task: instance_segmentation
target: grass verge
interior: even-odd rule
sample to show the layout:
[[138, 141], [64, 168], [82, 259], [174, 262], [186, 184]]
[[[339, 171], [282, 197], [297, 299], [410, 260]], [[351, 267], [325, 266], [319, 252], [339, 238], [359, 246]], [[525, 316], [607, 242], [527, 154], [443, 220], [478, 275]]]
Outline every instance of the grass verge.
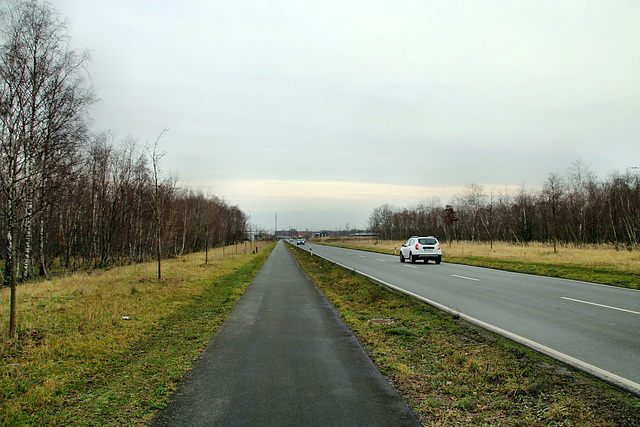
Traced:
[[640, 273], [636, 272], [627, 272], [621, 271], [614, 267], [608, 266], [593, 266], [565, 263], [544, 263], [528, 262], [520, 260], [497, 259], [489, 257], [477, 256], [448, 256], [443, 259], [447, 262], [477, 266], [521, 273], [553, 277], [575, 280], [590, 282], [635, 289], [640, 289]]
[[610, 387], [532, 351], [454, 318], [410, 297], [398, 293], [297, 249], [291, 250], [303, 269], [334, 305], [379, 368], [410, 405], [423, 424], [433, 426], [545, 426], [552, 425], [575, 426], [640, 426], [640, 399]]
[[[18, 341], [0, 338], [0, 425], [88, 425], [113, 426], [146, 425], [158, 409], [162, 408], [177, 383], [206, 345], [208, 340], [225, 319], [250, 282], [260, 269], [274, 245], [260, 249], [257, 255], [233, 255], [232, 247], [222, 259], [221, 253], [210, 255], [211, 262], [205, 266], [203, 253], [164, 262], [165, 279], [159, 283], [154, 279], [155, 263], [118, 268], [109, 271], [75, 275], [42, 283], [21, 285], [19, 289], [20, 331]], [[3, 331], [7, 330], [8, 290], [1, 290], [0, 325]]]

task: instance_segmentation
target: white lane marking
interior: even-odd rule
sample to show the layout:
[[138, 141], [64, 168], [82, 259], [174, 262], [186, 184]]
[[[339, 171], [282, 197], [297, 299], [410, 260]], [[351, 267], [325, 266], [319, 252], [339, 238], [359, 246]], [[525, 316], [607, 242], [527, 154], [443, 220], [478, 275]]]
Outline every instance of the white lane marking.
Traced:
[[384, 260], [380, 259], [376, 259], [377, 261], [382, 262], [387, 262]]
[[361, 255], [358, 256], [361, 258], [365, 258], [365, 256]]
[[611, 306], [596, 303], [592, 302], [575, 299], [567, 297], [560, 297], [563, 299], [581, 303], [586, 304], [607, 308], [611, 309], [640, 315], [640, 312], [630, 310]]
[[405, 267], [417, 269], [418, 268], [417, 266], [405, 265]]
[[480, 281], [480, 279], [472, 278], [464, 276], [463, 276], [452, 274], [453, 277], [455, 277], [468, 280], [476, 281]]

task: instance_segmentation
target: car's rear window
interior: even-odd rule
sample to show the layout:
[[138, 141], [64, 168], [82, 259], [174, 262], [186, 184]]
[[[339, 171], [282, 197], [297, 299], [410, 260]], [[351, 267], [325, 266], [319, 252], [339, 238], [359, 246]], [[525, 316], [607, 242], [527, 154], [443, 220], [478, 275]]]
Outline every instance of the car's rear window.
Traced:
[[432, 238], [422, 238], [418, 239], [419, 244], [426, 245], [435, 245], [437, 242], [437, 240]]

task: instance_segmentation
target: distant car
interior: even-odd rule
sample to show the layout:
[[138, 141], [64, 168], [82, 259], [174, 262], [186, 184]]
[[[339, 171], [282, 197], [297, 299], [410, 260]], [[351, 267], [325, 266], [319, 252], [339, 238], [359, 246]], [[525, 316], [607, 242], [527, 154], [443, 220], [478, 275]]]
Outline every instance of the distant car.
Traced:
[[306, 241], [304, 239], [300, 239], [297, 241], [297, 245], [305, 245]]
[[413, 236], [404, 244], [403, 244], [400, 250], [400, 262], [405, 262], [407, 259], [414, 263], [421, 258], [427, 264], [429, 260], [433, 260], [437, 265], [441, 263], [442, 252], [440, 244], [436, 238], [432, 236], [424, 237]]

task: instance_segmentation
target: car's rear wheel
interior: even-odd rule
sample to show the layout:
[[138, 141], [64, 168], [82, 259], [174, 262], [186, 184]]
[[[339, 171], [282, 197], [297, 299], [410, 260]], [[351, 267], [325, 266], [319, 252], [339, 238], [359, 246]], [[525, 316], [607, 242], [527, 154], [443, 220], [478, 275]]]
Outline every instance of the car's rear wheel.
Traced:
[[410, 253], [409, 256], [410, 254], [411, 263], [415, 263], [417, 259]]
[[441, 257], [438, 257], [435, 261], [436, 264], [440, 264], [441, 262]]

